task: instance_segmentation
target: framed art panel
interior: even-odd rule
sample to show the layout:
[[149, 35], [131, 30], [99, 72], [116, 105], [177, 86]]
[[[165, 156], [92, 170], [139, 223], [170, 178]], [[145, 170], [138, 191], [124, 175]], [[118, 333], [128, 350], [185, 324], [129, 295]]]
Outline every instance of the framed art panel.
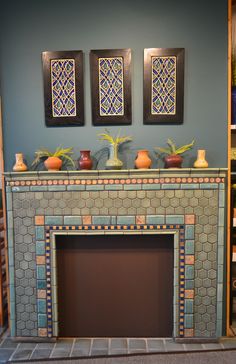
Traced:
[[46, 126], [50, 127], [55, 126], [77, 126], [84, 125], [84, 101], [83, 78], [83, 51], [60, 51], [52, 52], [46, 51], [42, 53], [44, 88], [45, 120]]
[[131, 49], [117, 49], [115, 50], [91, 50], [90, 53], [91, 88], [92, 106], [92, 119], [93, 125], [116, 125], [131, 124]]
[[183, 48], [151, 48], [149, 49], [144, 49], [144, 81], [143, 98], [144, 124], [156, 124], [175, 123], [173, 124], [183, 123], [184, 86], [184, 54], [185, 52]]

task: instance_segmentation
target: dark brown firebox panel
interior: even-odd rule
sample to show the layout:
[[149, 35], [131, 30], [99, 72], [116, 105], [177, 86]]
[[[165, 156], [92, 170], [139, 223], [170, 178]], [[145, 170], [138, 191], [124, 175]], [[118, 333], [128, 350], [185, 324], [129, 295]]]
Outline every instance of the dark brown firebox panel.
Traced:
[[79, 235], [60, 236], [56, 237], [57, 257], [58, 309], [59, 319], [59, 337], [171, 337], [173, 328], [173, 262], [174, 258], [173, 235], [160, 235]]

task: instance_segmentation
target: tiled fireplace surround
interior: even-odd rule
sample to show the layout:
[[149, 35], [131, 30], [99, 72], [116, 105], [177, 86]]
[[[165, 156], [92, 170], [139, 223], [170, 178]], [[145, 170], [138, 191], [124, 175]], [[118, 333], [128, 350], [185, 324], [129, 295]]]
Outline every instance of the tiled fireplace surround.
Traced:
[[225, 238], [225, 187], [226, 169], [211, 169], [199, 170], [195, 169], [157, 170], [80, 171], [5, 173], [7, 206], [9, 273], [11, 337], [52, 338], [58, 336], [56, 264], [55, 238], [57, 234], [156, 234], [171, 233], [174, 238], [174, 263], [173, 338], [215, 338], [223, 335], [223, 291]]

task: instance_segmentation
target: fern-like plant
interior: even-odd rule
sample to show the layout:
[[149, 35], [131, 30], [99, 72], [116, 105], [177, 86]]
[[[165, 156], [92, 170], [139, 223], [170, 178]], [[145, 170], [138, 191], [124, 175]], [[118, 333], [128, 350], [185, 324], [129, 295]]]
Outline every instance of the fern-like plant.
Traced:
[[106, 141], [112, 145], [117, 146], [125, 142], [132, 141], [132, 138], [129, 136], [120, 136], [120, 129], [118, 133], [114, 138], [112, 135], [111, 135], [109, 130], [107, 129], [105, 129], [105, 133], [102, 133], [98, 134], [99, 139], [103, 141]]
[[65, 163], [71, 164], [71, 165], [75, 166], [75, 164], [71, 156], [73, 153], [73, 147], [65, 148], [58, 146], [54, 152], [52, 152], [50, 151], [44, 147], [43, 147], [35, 152], [35, 158], [32, 163], [33, 168], [34, 167], [36, 166], [44, 160], [50, 157], [56, 157], [60, 159]]
[[190, 143], [182, 146], [180, 147], [176, 147], [175, 143], [171, 139], [167, 139], [167, 143], [168, 147], [166, 148], [158, 147], [154, 148], [156, 149], [161, 153], [168, 155], [180, 155], [184, 153], [188, 150], [192, 148], [194, 144], [195, 141], [194, 140]]

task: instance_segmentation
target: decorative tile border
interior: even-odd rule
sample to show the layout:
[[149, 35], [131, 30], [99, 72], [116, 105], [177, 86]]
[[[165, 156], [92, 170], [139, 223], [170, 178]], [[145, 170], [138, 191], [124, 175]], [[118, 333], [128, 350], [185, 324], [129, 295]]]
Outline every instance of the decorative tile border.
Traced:
[[[173, 323], [175, 336], [182, 337], [194, 337], [193, 309], [194, 295], [194, 290], [191, 284], [194, 278], [194, 244], [191, 245], [188, 239], [194, 239], [194, 229], [195, 215], [167, 215], [162, 217], [156, 216], [131, 216], [130, 218], [135, 224], [119, 224], [122, 220], [123, 216], [118, 216], [115, 224], [104, 225], [99, 223], [101, 221], [110, 221], [110, 216], [99, 217], [98, 224], [90, 224], [96, 217], [90, 216], [82, 217], [83, 225], [44, 225], [48, 222], [67, 221], [69, 216], [35, 216], [36, 242], [37, 286], [38, 328], [38, 334], [41, 338], [46, 336], [50, 337], [58, 335], [57, 307], [56, 294], [56, 261], [55, 257], [56, 253], [55, 235], [62, 234], [91, 234], [101, 233], [105, 235], [118, 233], [125, 234], [132, 232], [138, 234], [153, 233], [157, 234], [164, 233], [177, 234], [174, 240], [175, 262], [173, 267], [175, 280], [174, 289], [174, 321]], [[146, 224], [146, 221], [160, 219], [165, 219], [165, 224]], [[74, 216], [74, 218], [81, 222], [81, 216]], [[188, 245], [187, 249], [185, 248], [186, 240]]]

